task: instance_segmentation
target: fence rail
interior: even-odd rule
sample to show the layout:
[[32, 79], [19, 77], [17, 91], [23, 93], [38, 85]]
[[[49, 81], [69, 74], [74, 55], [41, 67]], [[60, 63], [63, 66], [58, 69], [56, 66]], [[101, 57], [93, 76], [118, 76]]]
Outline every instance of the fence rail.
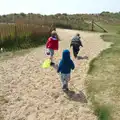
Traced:
[[92, 20], [92, 26], [91, 31], [94, 31], [94, 26], [96, 25], [97, 26], [105, 32], [107, 33], [107, 30], [106, 30], [95, 22], [96, 21]]

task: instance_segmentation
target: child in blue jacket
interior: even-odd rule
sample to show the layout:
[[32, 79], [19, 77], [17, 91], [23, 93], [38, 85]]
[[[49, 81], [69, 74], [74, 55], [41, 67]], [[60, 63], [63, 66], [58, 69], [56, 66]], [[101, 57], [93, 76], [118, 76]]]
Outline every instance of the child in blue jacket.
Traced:
[[62, 59], [59, 64], [57, 72], [59, 73], [60, 72], [61, 73], [61, 77], [62, 87], [63, 91], [68, 91], [69, 90], [68, 87], [68, 81], [70, 80], [70, 76], [71, 70], [72, 70], [76, 67], [75, 66], [73, 62], [70, 57], [70, 53], [69, 50], [65, 49], [67, 50], [64, 50], [62, 55]]

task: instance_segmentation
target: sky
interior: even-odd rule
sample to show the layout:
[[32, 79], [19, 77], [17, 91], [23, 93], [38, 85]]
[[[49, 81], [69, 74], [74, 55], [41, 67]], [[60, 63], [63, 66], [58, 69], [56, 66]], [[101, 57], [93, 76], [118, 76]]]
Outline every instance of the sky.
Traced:
[[72, 14], [77, 13], [101, 13], [102, 11], [119, 12], [120, 10], [120, 0], [0, 0], [0, 15], [12, 13], [22, 13], [20, 12], [29, 13], [37, 13], [49, 15], [49, 14], [64, 13]]

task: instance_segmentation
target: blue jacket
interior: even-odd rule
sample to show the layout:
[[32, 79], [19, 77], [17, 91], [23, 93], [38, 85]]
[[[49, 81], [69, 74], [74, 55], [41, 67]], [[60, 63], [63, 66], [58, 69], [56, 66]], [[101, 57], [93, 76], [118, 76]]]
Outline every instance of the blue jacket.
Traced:
[[71, 71], [72, 70], [76, 67], [75, 66], [73, 62], [70, 57], [70, 53], [69, 50], [64, 50], [62, 55], [62, 59], [59, 64], [57, 72], [60, 72], [64, 74], [69, 74]]

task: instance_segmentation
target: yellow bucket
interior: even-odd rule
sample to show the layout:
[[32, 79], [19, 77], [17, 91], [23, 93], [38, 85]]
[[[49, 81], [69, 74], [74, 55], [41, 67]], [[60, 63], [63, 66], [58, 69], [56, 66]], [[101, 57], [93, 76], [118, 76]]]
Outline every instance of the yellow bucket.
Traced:
[[51, 63], [50, 59], [48, 59], [44, 61], [42, 65], [42, 68], [49, 68], [50, 66], [50, 61]]

